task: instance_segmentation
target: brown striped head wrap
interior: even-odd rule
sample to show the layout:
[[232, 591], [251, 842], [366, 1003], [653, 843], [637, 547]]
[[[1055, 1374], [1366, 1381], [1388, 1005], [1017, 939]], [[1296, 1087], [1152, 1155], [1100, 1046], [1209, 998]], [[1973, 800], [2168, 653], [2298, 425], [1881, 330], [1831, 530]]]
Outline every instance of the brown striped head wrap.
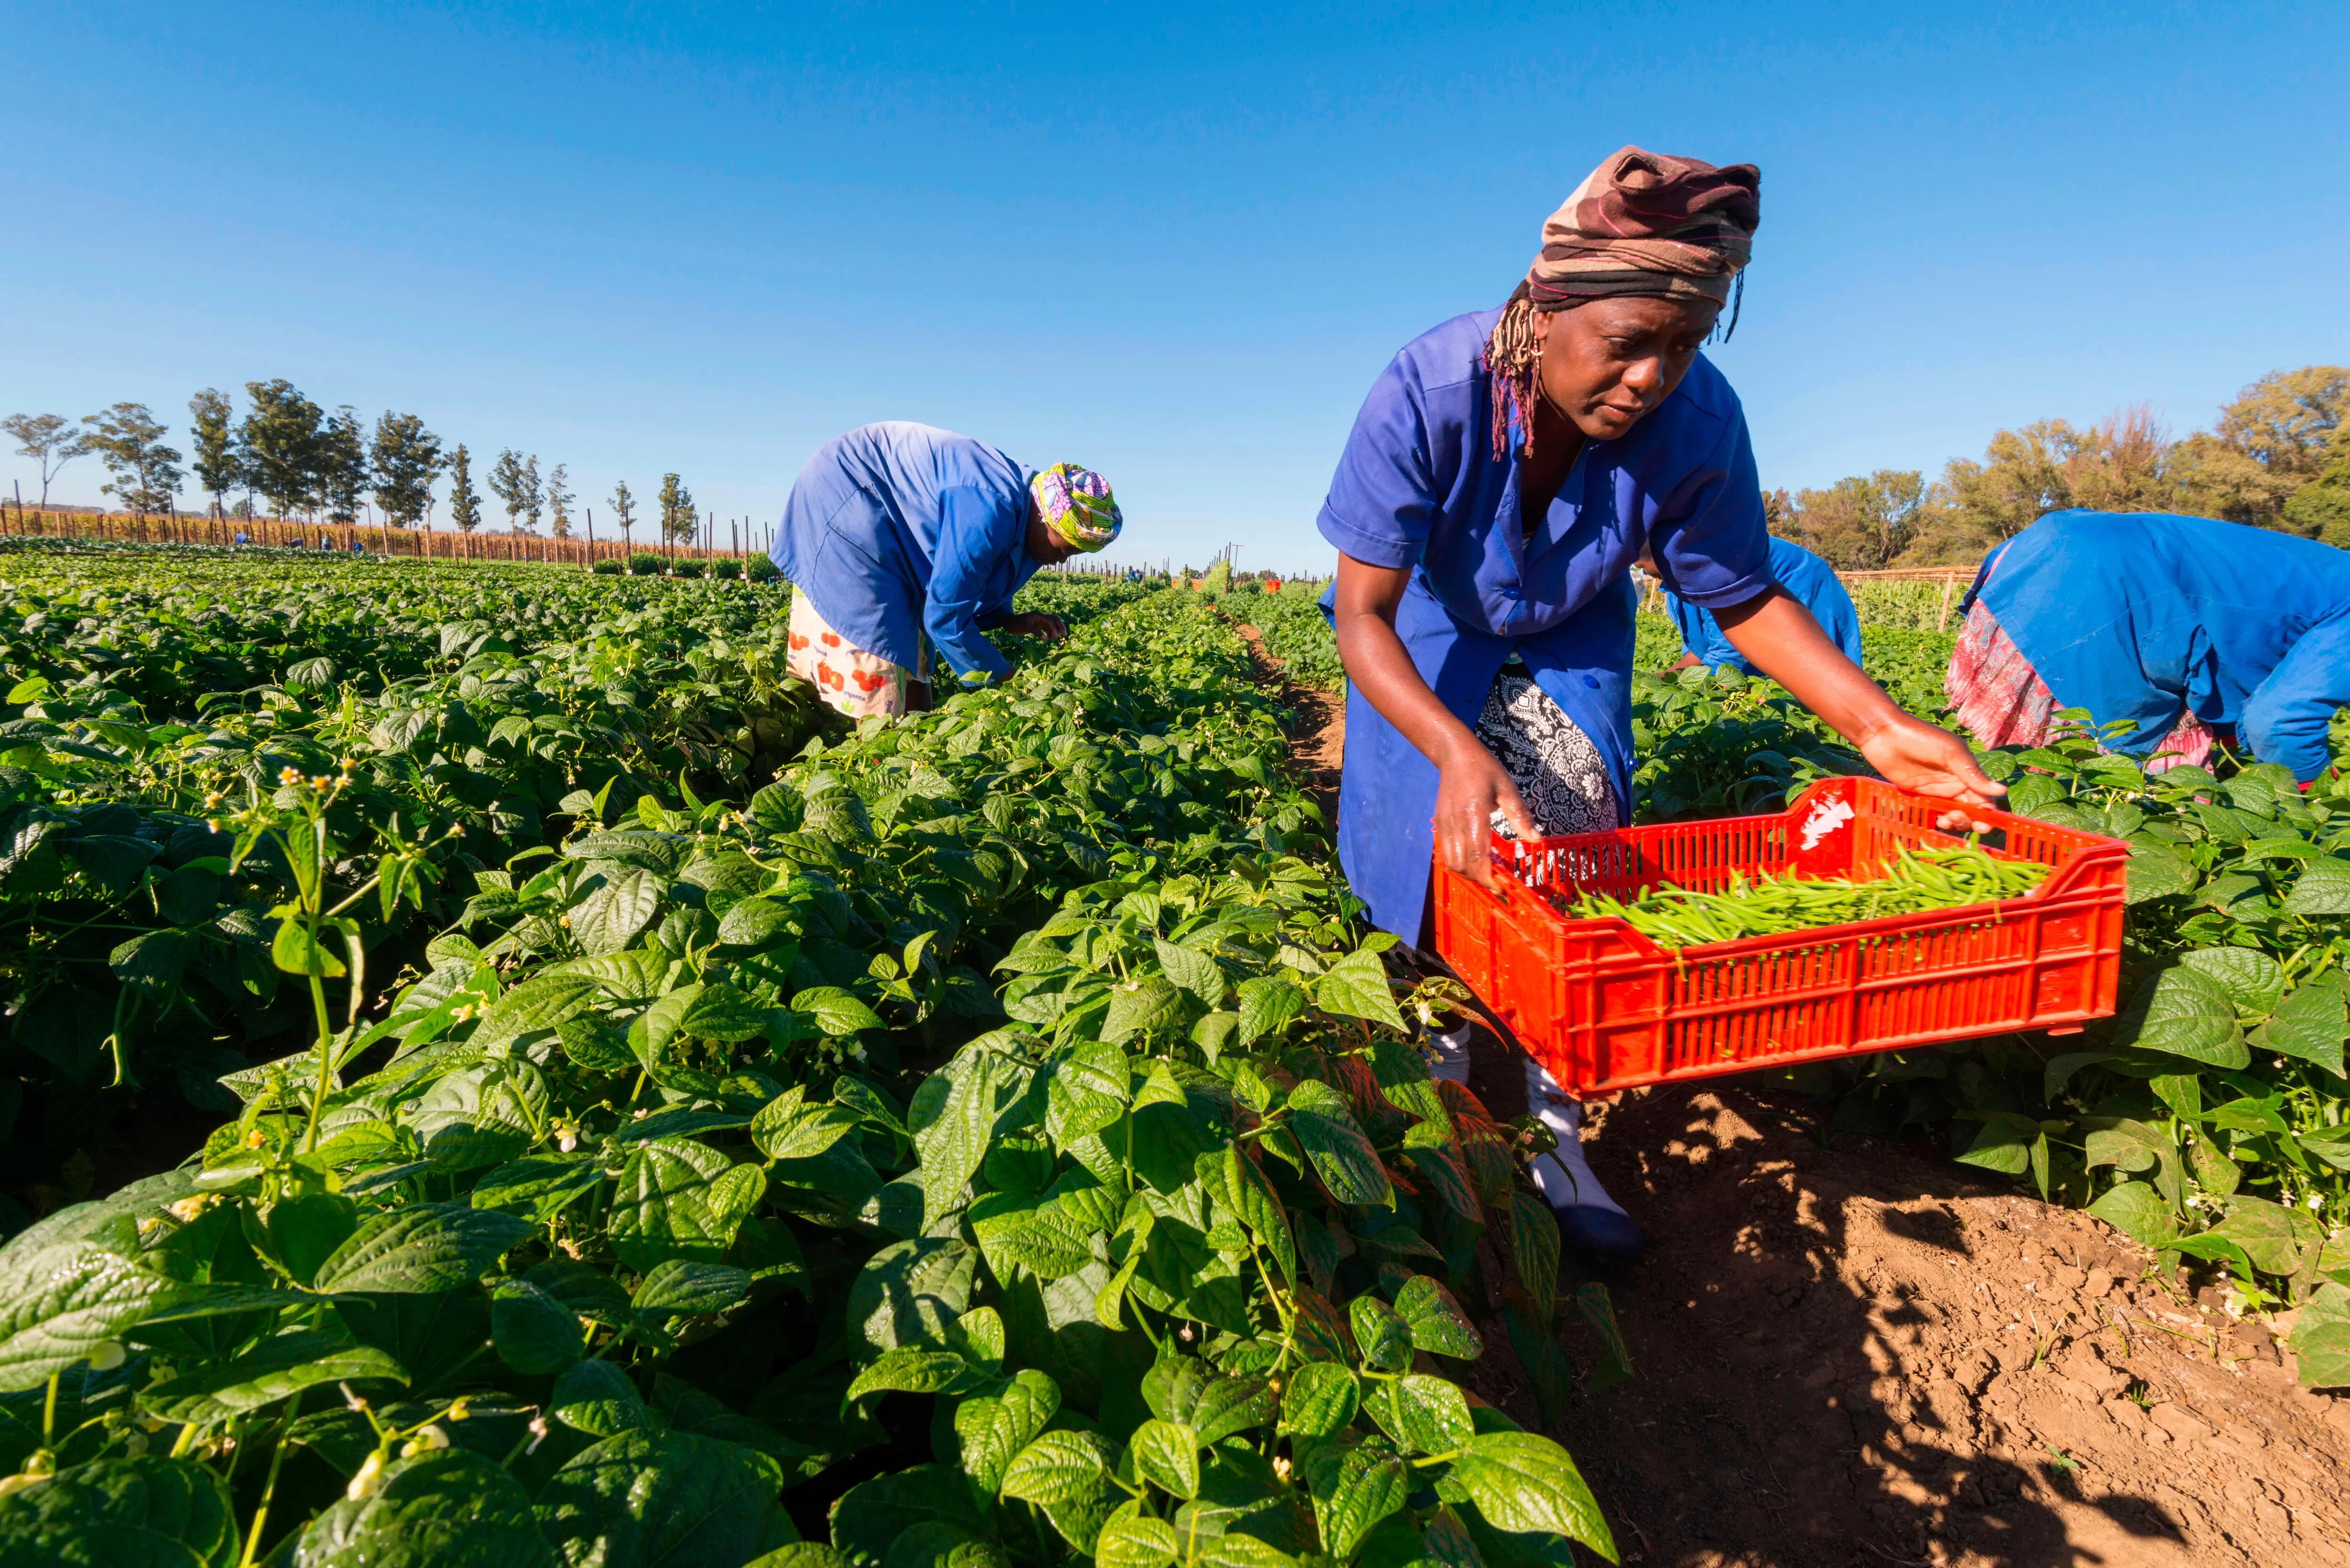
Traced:
[[1750, 163], [1721, 167], [1627, 146], [1603, 161], [1544, 223], [1542, 250], [1494, 327], [1484, 358], [1497, 383], [1492, 417], [1494, 454], [1506, 455], [1509, 417], [1514, 406], [1531, 451], [1533, 399], [1539, 355], [1532, 332], [1534, 313], [1559, 311], [1601, 297], [1642, 296], [1728, 304], [1734, 282], [1751, 256], [1752, 237], [1759, 223], [1759, 170]]

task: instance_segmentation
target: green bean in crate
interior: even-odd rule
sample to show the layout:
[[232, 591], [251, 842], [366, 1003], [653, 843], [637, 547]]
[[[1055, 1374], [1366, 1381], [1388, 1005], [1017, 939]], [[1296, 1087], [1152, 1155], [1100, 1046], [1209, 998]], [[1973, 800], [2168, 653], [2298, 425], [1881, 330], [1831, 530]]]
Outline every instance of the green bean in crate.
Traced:
[[1871, 880], [1761, 874], [1752, 879], [1733, 869], [1728, 888], [1717, 893], [1666, 886], [1627, 902], [1604, 893], [1587, 892], [1571, 902], [1562, 895], [1553, 898], [1553, 905], [1575, 919], [1620, 918], [1659, 946], [1674, 949], [1806, 929], [1855, 924], [1892, 915], [1919, 913], [2016, 898], [2040, 885], [2050, 867], [2034, 862], [2001, 860], [1972, 844], [1946, 849], [1900, 850], [1881, 877]]

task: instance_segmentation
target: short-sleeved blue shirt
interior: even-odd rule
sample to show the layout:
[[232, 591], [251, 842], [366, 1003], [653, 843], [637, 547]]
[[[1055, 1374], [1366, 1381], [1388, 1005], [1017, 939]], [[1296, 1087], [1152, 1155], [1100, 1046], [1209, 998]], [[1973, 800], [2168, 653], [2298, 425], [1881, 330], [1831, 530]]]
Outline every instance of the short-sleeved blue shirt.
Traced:
[[[1635, 603], [1627, 567], [1649, 542], [1668, 592], [1709, 609], [1742, 604], [1771, 586], [1768, 539], [1755, 466], [1739, 400], [1721, 374], [1700, 355], [1672, 395], [1617, 440], [1588, 443], [1530, 533], [1520, 517], [1517, 440], [1497, 459], [1489, 440], [1492, 387], [1482, 356], [1498, 311], [1456, 317], [1406, 346], [1372, 386], [1342, 455], [1317, 526], [1336, 548], [1370, 566], [1413, 568], [1396, 626], [1422, 678], [1456, 717], [1473, 726], [1496, 673], [1513, 656], [1593, 742], [1609, 770], [1620, 812], [1630, 806], [1630, 670]], [[1419, 943], [1431, 859], [1436, 768], [1350, 688], [1339, 821], [1341, 864], [1376, 925]]]
[[855, 647], [927, 676], [918, 663], [923, 634], [959, 674], [1003, 674], [1010, 662], [980, 631], [981, 618], [1000, 614], [1039, 565], [1025, 548], [1031, 470], [980, 441], [931, 426], [894, 421], [862, 426], [819, 448], [795, 482], [770, 556], [829, 626]]
[[[1863, 643], [1856, 608], [1849, 595], [1826, 562], [1799, 545], [1774, 535], [1771, 540], [1769, 560], [1773, 576], [1786, 592], [1811, 613], [1829, 639], [1856, 665], [1863, 661]], [[1726, 637], [1711, 612], [1668, 592], [1665, 606], [1680, 634], [1684, 649], [1710, 668], [1728, 665], [1750, 676], [1757, 673], [1755, 669]]]

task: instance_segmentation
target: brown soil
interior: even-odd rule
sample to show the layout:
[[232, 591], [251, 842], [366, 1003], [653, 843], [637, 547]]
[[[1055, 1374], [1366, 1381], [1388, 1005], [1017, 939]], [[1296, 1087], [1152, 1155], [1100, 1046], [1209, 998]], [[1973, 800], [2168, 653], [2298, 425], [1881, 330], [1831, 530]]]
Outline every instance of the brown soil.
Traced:
[[[1638, 1091], [1590, 1111], [1586, 1139], [1595, 1172], [1652, 1236], [1649, 1257], [1607, 1282], [1636, 1374], [1628, 1384], [1578, 1397], [1555, 1428], [1599, 1496], [1627, 1562], [1679, 1568], [1832, 1568], [1887, 1563], [1950, 1568], [2350, 1567], [2350, 1513], [2339, 1478], [2350, 1454], [2350, 1400], [2302, 1391], [2277, 1330], [2235, 1320], [2163, 1281], [2147, 1251], [2086, 1215], [2042, 1203], [1928, 1147], [1850, 1137], [1828, 1143], [1822, 1106], [1750, 1079]], [[1343, 709], [1292, 688], [1299, 760], [1334, 787]], [[1496, 1320], [1470, 1386], [1531, 1427], [1534, 1404]], [[1471, 1085], [1499, 1116], [1524, 1110], [1515, 1050], [1478, 1031]], [[1597, 1346], [1577, 1324], [1565, 1336], [1580, 1366], [1596, 1366]]]
[[1895, 1563], [1987, 1565], [2350, 1564], [2350, 1517], [2338, 1480], [2350, 1453], [2350, 1401], [2303, 1392], [2271, 1332], [2189, 1300], [2161, 1281], [2147, 1252], [2085, 1214], [2040, 1203], [1925, 1147], [1850, 1138], [1823, 1147], [1825, 1116], [1811, 1102], [1734, 1080], [1641, 1092], [1596, 1112], [1587, 1137], [1595, 1172], [1652, 1234], [1652, 1255], [1613, 1286], [1636, 1379], [1577, 1403], [1558, 1432], [1599, 1492], [1631, 1561], [1692, 1568]]
[[1264, 650], [1259, 628], [1243, 623], [1234, 628], [1248, 645], [1260, 678], [1269, 684], [1277, 684], [1293, 712], [1288, 731], [1291, 739], [1293, 762], [1307, 780], [1312, 795], [1322, 806], [1328, 820], [1335, 826], [1339, 773], [1344, 750], [1345, 708], [1343, 694], [1290, 683], [1280, 665]]

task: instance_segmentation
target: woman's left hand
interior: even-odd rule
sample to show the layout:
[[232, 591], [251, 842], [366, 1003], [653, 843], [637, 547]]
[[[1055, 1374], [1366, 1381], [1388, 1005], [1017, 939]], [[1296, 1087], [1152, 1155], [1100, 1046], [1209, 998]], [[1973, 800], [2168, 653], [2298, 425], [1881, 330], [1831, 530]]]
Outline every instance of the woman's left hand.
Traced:
[[1012, 617], [1004, 623], [1006, 628], [1019, 635], [1036, 638], [1048, 642], [1058, 642], [1067, 637], [1067, 628], [1062, 618], [1048, 613], [1030, 612]]
[[[1871, 766], [1888, 782], [1917, 794], [1952, 799], [1970, 805], [1993, 805], [2005, 793], [2004, 786], [1989, 779], [1976, 763], [1968, 746], [1958, 736], [1904, 713], [1897, 713], [1859, 742], [1859, 749]], [[1970, 826], [1980, 831], [1986, 826], [1952, 812], [1937, 825], [1945, 827]]]

